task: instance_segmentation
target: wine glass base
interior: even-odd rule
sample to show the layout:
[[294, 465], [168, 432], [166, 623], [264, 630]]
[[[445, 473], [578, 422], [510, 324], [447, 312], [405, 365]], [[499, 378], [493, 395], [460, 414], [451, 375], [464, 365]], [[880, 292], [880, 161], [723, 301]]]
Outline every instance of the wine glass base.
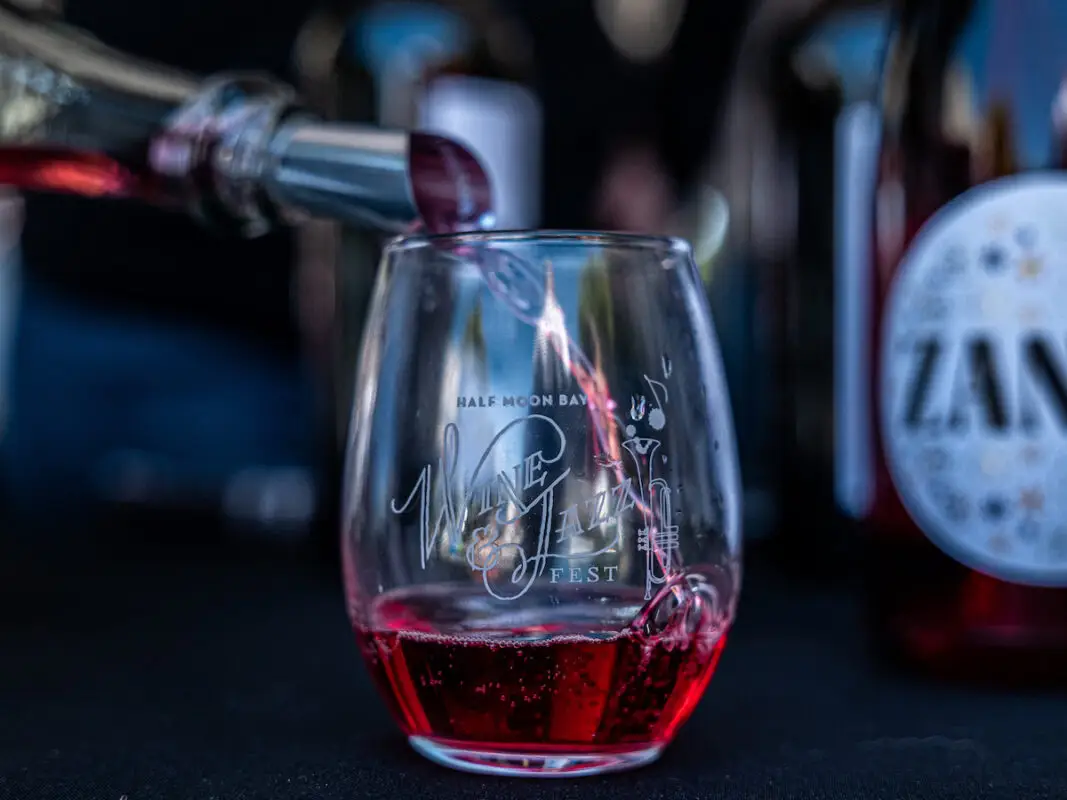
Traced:
[[641, 767], [657, 760], [663, 751], [663, 745], [645, 746], [599, 753], [595, 752], [568, 753], [563, 750], [549, 754], [517, 750], [511, 751], [467, 748], [457, 743], [444, 743], [420, 736], [410, 736], [409, 742], [416, 751], [430, 760], [447, 767], [474, 773], [516, 777], [573, 777], [602, 774]]

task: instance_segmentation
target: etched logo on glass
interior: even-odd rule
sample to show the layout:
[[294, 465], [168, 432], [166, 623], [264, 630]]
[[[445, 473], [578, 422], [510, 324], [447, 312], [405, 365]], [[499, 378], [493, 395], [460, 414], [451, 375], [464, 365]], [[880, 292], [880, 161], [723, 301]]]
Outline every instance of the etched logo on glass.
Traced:
[[902, 263], [889, 294], [883, 324], [881, 371], [881, 425], [887, 465], [901, 500], [911, 516], [932, 541], [962, 563], [1005, 580], [1042, 585], [1067, 585], [1067, 317], [1067, 177], [1048, 175], [1007, 178], [970, 191], [937, 214], [922, 231]]
[[[618, 557], [624, 547], [633, 546], [645, 559], [645, 599], [651, 598], [657, 585], [665, 584], [680, 566], [676, 555], [679, 545], [679, 529], [673, 523], [673, 489], [656, 471], [668, 462], [659, 433], [667, 426], [668, 389], [664, 383], [645, 375], [642, 380], [649, 392], [633, 396], [627, 420], [615, 412], [617, 406], [605, 393], [537, 395], [537, 402], [502, 402], [511, 395], [489, 395], [465, 399], [456, 405], [465, 410], [513, 404], [530, 412], [504, 425], [477, 456], [468, 474], [461, 474], [460, 464], [472, 463], [464, 448], [461, 424], [451, 423], [445, 426], [439, 463], [425, 465], [411, 490], [392, 500], [391, 509], [397, 515], [417, 514], [421, 565], [424, 570], [441, 548], [460, 549], [469, 569], [479, 576], [487, 593], [500, 600], [515, 600], [525, 595], [539, 578], [551, 584], [615, 582], [619, 577]], [[561, 407], [588, 415], [594, 431], [593, 481], [575, 481], [565, 432], [557, 420], [545, 413]], [[516, 441], [538, 442], [520, 456], [501, 462], [502, 454], [516, 452]], [[577, 499], [567, 493], [577, 485], [595, 487]], [[594, 418], [606, 411], [611, 422], [605, 427]], [[664, 378], [670, 378], [669, 362], [664, 358]]]

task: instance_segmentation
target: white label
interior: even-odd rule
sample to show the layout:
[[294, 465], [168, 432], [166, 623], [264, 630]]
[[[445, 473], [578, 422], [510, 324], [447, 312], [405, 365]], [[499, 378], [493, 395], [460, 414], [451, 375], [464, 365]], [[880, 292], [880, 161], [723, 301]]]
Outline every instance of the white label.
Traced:
[[921, 231], [900, 266], [889, 294], [883, 322], [881, 425], [888, 469], [904, 506], [921, 529], [942, 550], [970, 568], [1020, 584], [1067, 586], [1067, 175], [1041, 173], [998, 180], [967, 192], [937, 213]]
[[542, 111], [539, 102], [531, 92], [518, 84], [472, 77], [451, 75], [438, 78], [432, 82], [420, 104], [420, 127], [451, 137], [469, 147], [478, 157], [488, 173], [493, 193], [494, 211], [497, 229], [524, 229], [537, 227], [540, 213]]

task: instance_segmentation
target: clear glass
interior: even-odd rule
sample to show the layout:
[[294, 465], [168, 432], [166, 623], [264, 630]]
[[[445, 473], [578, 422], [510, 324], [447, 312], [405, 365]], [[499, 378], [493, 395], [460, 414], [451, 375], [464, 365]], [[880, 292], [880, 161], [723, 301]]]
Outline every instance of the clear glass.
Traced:
[[680, 240], [604, 234], [528, 232], [404, 237], [387, 248], [375, 291], [358, 369], [344, 485], [343, 552], [348, 607], [364, 658], [399, 724], [416, 750], [445, 765], [481, 772], [538, 776], [592, 774], [654, 761], [692, 711], [711, 678], [734, 616], [740, 580], [741, 519], [739, 478], [728, 397], [709, 309], [687, 244]]

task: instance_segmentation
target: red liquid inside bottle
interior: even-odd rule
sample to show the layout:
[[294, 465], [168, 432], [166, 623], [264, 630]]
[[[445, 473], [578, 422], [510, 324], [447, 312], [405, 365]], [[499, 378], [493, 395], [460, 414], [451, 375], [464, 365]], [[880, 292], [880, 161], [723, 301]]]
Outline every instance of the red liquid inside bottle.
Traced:
[[69, 193], [89, 197], [106, 197], [125, 198], [141, 194], [138, 181], [132, 172], [106, 155], [52, 147], [17, 147], [0, 147], [0, 185], [10, 185], [24, 190]]
[[875, 494], [864, 521], [868, 533], [870, 610], [884, 652], [950, 676], [1033, 681], [1067, 676], [1067, 175], [1064, 171], [1061, 88], [1067, 74], [1067, 6], [1042, 0], [907, 0], [898, 4], [897, 27], [889, 45], [884, 76], [883, 135], [875, 213], [872, 389], [876, 455]]

